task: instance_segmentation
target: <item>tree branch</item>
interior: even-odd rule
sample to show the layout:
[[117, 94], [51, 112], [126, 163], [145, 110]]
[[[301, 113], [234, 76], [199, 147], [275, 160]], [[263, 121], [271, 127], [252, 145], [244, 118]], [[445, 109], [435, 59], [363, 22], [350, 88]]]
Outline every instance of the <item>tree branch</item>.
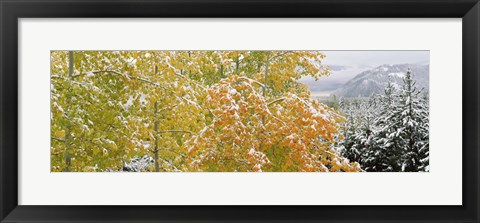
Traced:
[[282, 53], [280, 53], [270, 58], [271, 59], [275, 59], [275, 58], [283, 56], [293, 52], [294, 51], [286, 51]]
[[249, 81], [258, 85], [263, 88], [264, 88], [264, 84], [261, 83], [257, 81], [246, 77], [240, 76], [238, 78], [239, 80], [248, 81]]
[[52, 135], [51, 139], [56, 140], [60, 142], [65, 142], [65, 140], [60, 138], [54, 137]]
[[281, 97], [283, 98], [279, 98], [272, 101], [268, 103], [269, 106], [275, 103], [280, 102], [286, 99], [285, 97]]
[[175, 75], [179, 77], [183, 78], [199, 87], [203, 89], [203, 90], [207, 90], [206, 89], [202, 84], [198, 83], [190, 78], [189, 78], [182, 74], [178, 74], [177, 72], [174, 72]]
[[174, 153], [183, 157], [185, 157], [185, 155], [178, 152], [172, 149], [164, 148], [159, 148], [152, 150], [153, 153], [157, 151], [168, 151]]
[[97, 71], [93, 71], [91, 72], [95, 74], [102, 73], [111, 73], [116, 74], [128, 79], [132, 79], [144, 82], [161, 88], [167, 90], [166, 88], [162, 86], [157, 83], [141, 78], [128, 75], [129, 74], [126, 74], [111, 70], [101, 70]]
[[183, 133], [192, 134], [190, 135], [194, 134], [194, 132], [186, 130], [165, 130], [161, 131], [158, 131], [158, 133], [170, 133], [168, 132], [175, 133]]

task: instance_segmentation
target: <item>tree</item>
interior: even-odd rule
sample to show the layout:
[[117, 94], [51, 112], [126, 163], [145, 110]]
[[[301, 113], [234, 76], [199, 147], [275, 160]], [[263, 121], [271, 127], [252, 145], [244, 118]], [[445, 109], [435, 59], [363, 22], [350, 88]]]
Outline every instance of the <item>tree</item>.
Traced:
[[429, 171], [429, 135], [428, 96], [418, 89], [412, 77], [412, 73], [409, 69], [404, 76], [404, 83], [398, 91], [390, 81], [387, 85], [383, 95], [372, 96], [367, 99], [353, 99], [341, 101], [341, 110], [347, 117], [347, 122], [343, 124], [342, 133], [345, 139], [337, 143], [337, 147], [341, 154], [350, 160], [358, 162], [365, 171], [383, 172], [388, 171]]
[[359, 171], [358, 166], [349, 162], [338, 154], [333, 148], [334, 136], [338, 130], [337, 122], [342, 118], [334, 111], [314, 100], [310, 100], [304, 95], [299, 96], [292, 92], [284, 94], [281, 98], [268, 102], [263, 96], [263, 84], [246, 77], [232, 76], [209, 89], [208, 104], [214, 118], [211, 124], [207, 126], [188, 142], [188, 154], [192, 167], [205, 171]]
[[357, 144], [356, 135], [359, 130], [360, 122], [361, 121], [359, 112], [359, 108], [360, 100], [349, 100], [341, 97], [339, 104], [340, 110], [346, 118], [344, 122], [341, 123], [340, 135], [338, 137], [337, 143], [336, 147], [340, 154], [351, 161], [362, 163], [362, 155], [363, 151], [359, 150], [356, 145]]
[[351, 171], [360, 171], [357, 165], [341, 157], [333, 148], [339, 127], [337, 123], [343, 118], [334, 111], [321, 103], [309, 99], [309, 93], [305, 86], [296, 81], [302, 76], [309, 75], [315, 78], [329, 74], [328, 69], [320, 63], [325, 56], [319, 52], [307, 51], [71, 51], [53, 51], [51, 67], [52, 87], [52, 171], [98, 171], [127, 169], [131, 162], [139, 157], [154, 157], [151, 167], [133, 168], [151, 171]]
[[[326, 107], [310, 100], [305, 86], [296, 81], [303, 75], [310, 75], [315, 78], [328, 74], [328, 69], [321, 64], [324, 55], [318, 52], [266, 51], [255, 51], [251, 52], [220, 52], [216, 55], [221, 58], [221, 75], [228, 77], [209, 87], [209, 93], [207, 105], [212, 114], [212, 121], [195, 137], [189, 143], [188, 153], [192, 167], [207, 171], [260, 171], [264, 170], [283, 171], [316, 171], [341, 170], [345, 171], [358, 170], [354, 164], [350, 164], [331, 149], [332, 137], [337, 131], [336, 121], [341, 118], [337, 115], [332, 115], [332, 119], [327, 121], [313, 120], [317, 124], [323, 126], [316, 126], [321, 133], [319, 136], [303, 129], [298, 130], [287, 135], [286, 129], [292, 129], [301, 123], [295, 123], [301, 115], [315, 115], [318, 110], [325, 111]], [[302, 114], [296, 113], [282, 114], [305, 106], [309, 108]], [[297, 135], [302, 137], [307, 136], [314, 138], [313, 143], [311, 139], [296, 140]], [[284, 119], [288, 117], [294, 117], [293, 121]], [[336, 114], [331, 109], [328, 113]], [[298, 106], [294, 108], [289, 106]]]
[[406, 150], [403, 157], [403, 164], [402, 168], [404, 171], [411, 172], [423, 171], [428, 170], [429, 163], [428, 159], [429, 153], [429, 120], [427, 104], [421, 94], [423, 92], [416, 88], [416, 84], [412, 77], [412, 73], [409, 69], [404, 78], [404, 84], [399, 95], [399, 104], [398, 109], [396, 112], [399, 118], [397, 123], [395, 123], [397, 127], [398, 135], [402, 140], [403, 148]]
[[383, 95], [379, 95], [379, 112], [376, 116], [375, 122], [376, 130], [374, 137], [374, 141], [376, 145], [373, 149], [365, 154], [366, 157], [364, 167], [367, 171], [397, 172], [401, 170], [402, 156], [402, 144], [401, 139], [398, 138], [397, 134], [398, 126], [394, 123], [398, 123], [397, 113], [394, 111], [398, 110], [398, 95], [395, 88], [391, 82], [388, 82]]
[[[196, 130], [197, 119], [203, 119], [197, 101], [201, 96], [201, 91], [194, 91], [197, 87], [186, 78], [177, 74], [177, 70], [169, 65], [170, 55], [161, 51], [155, 52], [117, 51], [107, 52], [73, 52], [75, 60], [72, 73], [68, 71], [68, 53], [63, 51], [53, 51], [52, 59], [52, 171], [59, 171], [67, 169], [73, 171], [92, 171], [103, 170], [107, 168], [118, 169], [122, 167], [122, 161], [135, 156], [154, 152], [150, 142], [154, 142], [155, 136], [161, 142], [156, 150], [162, 150], [163, 169], [176, 169], [175, 162], [180, 162], [182, 156], [177, 154], [174, 147], [179, 147], [179, 139], [189, 136], [180, 135], [180, 130], [188, 132]], [[158, 110], [161, 114], [154, 118], [154, 102], [162, 103]], [[164, 120], [157, 120], [158, 133], [154, 133], [153, 129], [156, 118]], [[157, 64], [158, 74], [153, 76], [154, 68], [153, 64]], [[65, 141], [72, 147], [67, 149]]]

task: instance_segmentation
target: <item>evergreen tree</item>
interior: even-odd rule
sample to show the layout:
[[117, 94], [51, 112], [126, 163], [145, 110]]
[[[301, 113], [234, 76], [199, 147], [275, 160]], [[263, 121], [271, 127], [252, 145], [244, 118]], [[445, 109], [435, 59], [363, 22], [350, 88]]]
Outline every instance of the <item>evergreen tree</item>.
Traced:
[[411, 72], [409, 69], [404, 78], [404, 84], [399, 95], [399, 102], [396, 113], [399, 116], [397, 125], [398, 127], [399, 137], [402, 141], [404, 150], [402, 171], [412, 172], [423, 171], [427, 170], [428, 165], [429, 145], [429, 124], [428, 107], [424, 97], [422, 95], [422, 91], [417, 88]]
[[359, 125], [357, 112], [359, 111], [359, 102], [357, 99], [351, 100], [347, 100], [343, 98], [339, 101], [340, 110], [345, 114], [346, 118], [345, 122], [341, 124], [341, 133], [343, 137], [343, 140], [338, 140], [337, 148], [340, 152], [342, 156], [350, 160], [356, 162], [361, 163], [361, 155], [362, 151], [358, 150], [356, 144], [357, 142], [355, 137], [358, 131]]
[[346, 100], [342, 99], [340, 103], [340, 109], [346, 117], [346, 122], [342, 124], [341, 132], [345, 138], [339, 142], [337, 147], [342, 155], [352, 161], [358, 162], [363, 170], [373, 172], [395, 172], [406, 171], [410, 172], [429, 171], [429, 108], [428, 95], [417, 88], [412, 76], [412, 72], [408, 70], [403, 79], [403, 84], [398, 91], [391, 82], [388, 83], [382, 95], [371, 96], [368, 100], [360, 98]]
[[393, 84], [389, 81], [384, 91], [384, 95], [379, 95], [379, 112], [375, 121], [375, 126], [377, 126], [378, 130], [375, 135], [375, 141], [377, 145], [373, 151], [371, 151], [367, 154], [369, 167], [368, 170], [375, 171], [392, 171], [396, 172], [401, 171], [401, 165], [402, 161], [401, 158], [402, 154], [401, 147], [402, 143], [397, 134], [399, 119], [396, 112], [397, 108], [397, 93]]

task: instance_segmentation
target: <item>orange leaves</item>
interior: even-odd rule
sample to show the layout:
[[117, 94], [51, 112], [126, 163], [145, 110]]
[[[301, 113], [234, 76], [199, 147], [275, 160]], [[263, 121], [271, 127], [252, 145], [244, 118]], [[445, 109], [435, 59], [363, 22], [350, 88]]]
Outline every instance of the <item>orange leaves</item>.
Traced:
[[[258, 134], [261, 128], [261, 117], [260, 112], [266, 114], [266, 103], [256, 87], [253, 86], [254, 81], [247, 78], [241, 78], [237, 76], [231, 76], [210, 87], [207, 104], [206, 102], [207, 109], [211, 110], [215, 117], [212, 124], [206, 127], [206, 131], [214, 132], [205, 141], [201, 141], [198, 136], [191, 141], [195, 146], [205, 148], [190, 155], [209, 162], [216, 161], [208, 167], [203, 167], [204, 170], [226, 171], [257, 171], [262, 169], [264, 165], [268, 165], [269, 161], [265, 155], [257, 149], [260, 145]], [[221, 154], [222, 157], [212, 157]], [[201, 134], [204, 138], [206, 134]]]
[[[263, 95], [261, 85], [255, 86], [256, 81], [245, 77], [231, 76], [210, 87], [206, 105], [215, 116], [213, 123], [204, 130], [210, 132], [208, 136], [203, 133], [190, 140], [191, 148], [189, 155], [193, 156], [191, 163], [197, 165], [202, 171], [356, 171], [361, 170], [338, 155], [332, 148], [334, 137], [338, 132], [339, 128], [337, 121], [344, 119], [333, 110], [317, 101], [288, 92], [277, 99], [267, 101]], [[329, 154], [322, 159], [321, 154]]]
[[[337, 121], [344, 119], [333, 110], [315, 100], [300, 97], [295, 94], [287, 93], [279, 103], [272, 104], [272, 110], [277, 110], [278, 116], [283, 121], [282, 125], [278, 126], [278, 131], [272, 132], [271, 137], [277, 137], [275, 145], [288, 148], [289, 153], [285, 154], [288, 161], [286, 164], [289, 164], [288, 169], [295, 165], [297, 171], [347, 171], [360, 170], [352, 165], [337, 154], [332, 148], [334, 141], [334, 136], [338, 133], [339, 127]], [[321, 154], [328, 154], [329, 159], [321, 158]], [[340, 162], [332, 162], [331, 160], [343, 160]]]
[[[329, 73], [328, 67], [322, 65], [323, 53], [312, 51], [130, 51], [108, 52], [84, 51], [75, 53], [75, 58], [82, 58], [75, 62], [75, 82], [68, 81], [68, 52], [53, 52], [51, 68], [54, 79], [52, 83], [52, 135], [55, 139], [51, 149], [57, 155], [52, 157], [52, 169], [61, 170], [65, 165], [63, 151], [67, 149], [71, 150], [75, 160], [71, 170], [91, 169], [98, 164], [98, 170], [118, 167], [123, 159], [146, 155], [152, 156], [154, 151], [158, 152], [161, 170], [204, 171], [353, 171], [359, 169], [341, 157], [331, 148], [339, 129], [337, 123], [344, 118], [328, 107], [310, 98], [310, 94], [306, 86], [297, 81], [305, 75], [316, 78]], [[72, 125], [72, 148], [65, 148], [66, 125]], [[105, 140], [112, 140], [115, 144]]]

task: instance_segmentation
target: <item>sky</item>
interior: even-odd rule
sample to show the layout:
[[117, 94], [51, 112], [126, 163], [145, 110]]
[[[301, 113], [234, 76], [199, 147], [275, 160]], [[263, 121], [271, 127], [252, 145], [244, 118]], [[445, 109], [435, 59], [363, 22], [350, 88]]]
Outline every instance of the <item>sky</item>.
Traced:
[[[429, 51], [320, 51], [326, 55], [326, 56], [322, 62], [325, 65], [329, 65], [331, 70], [330, 76], [326, 77], [322, 77], [317, 81], [310, 77], [304, 77], [300, 79], [300, 82], [307, 84], [312, 92], [312, 95], [319, 95], [326, 96], [361, 72], [371, 69], [384, 64], [425, 64], [429, 64]], [[323, 89], [320, 91], [315, 89]]]

